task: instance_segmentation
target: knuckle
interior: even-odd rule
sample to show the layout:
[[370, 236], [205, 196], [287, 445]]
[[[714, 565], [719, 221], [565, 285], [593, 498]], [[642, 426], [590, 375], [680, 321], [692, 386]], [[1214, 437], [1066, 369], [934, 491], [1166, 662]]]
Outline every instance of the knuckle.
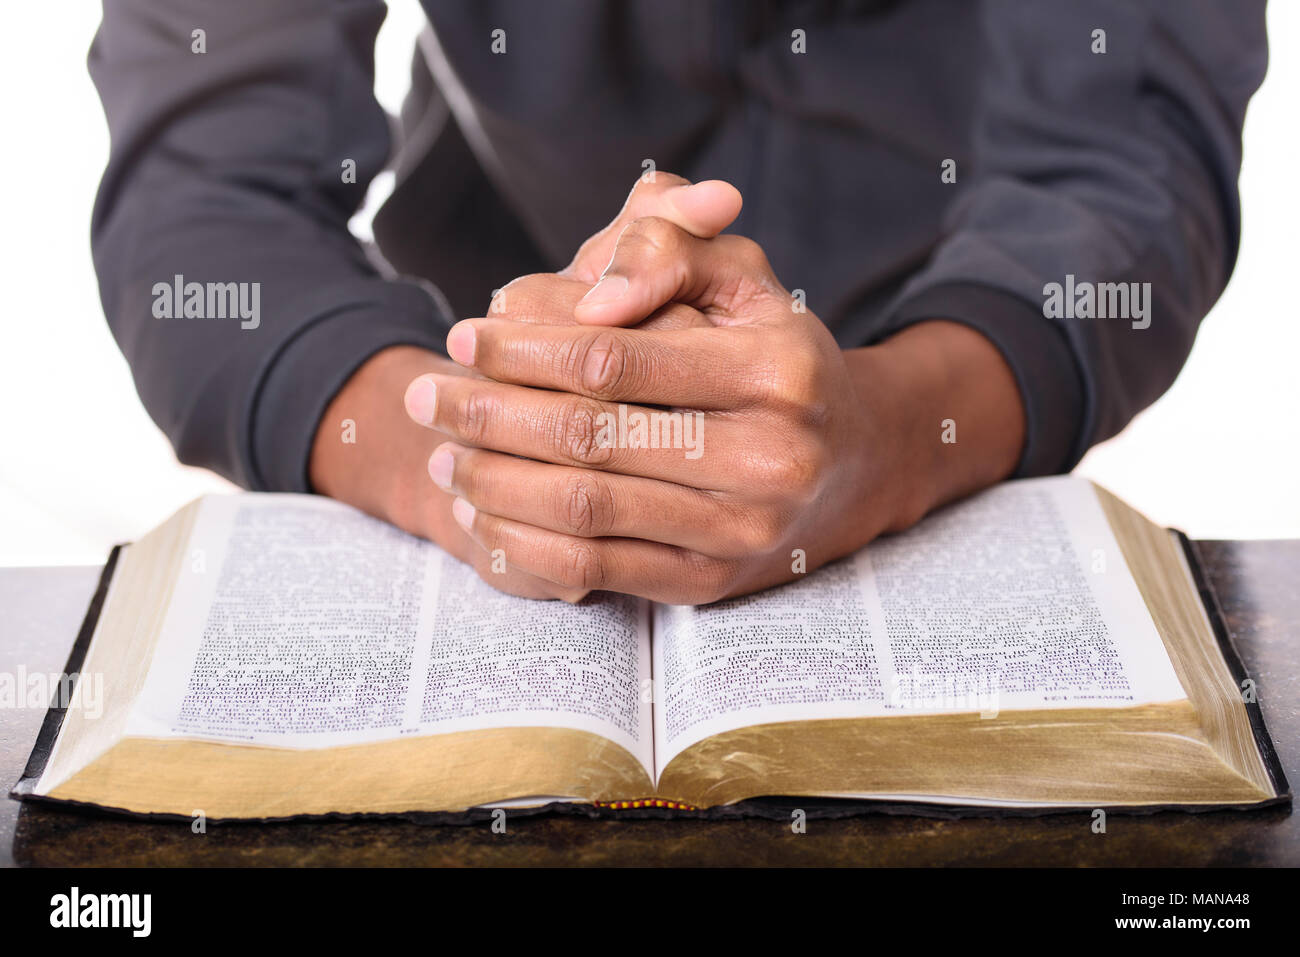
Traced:
[[809, 488], [815, 487], [819, 470], [818, 457], [808, 455], [807, 450], [796, 444], [792, 445], [784, 454], [764, 456], [754, 464], [755, 477], [762, 486], [779, 494], [783, 497], [803, 498]]
[[599, 332], [586, 341], [580, 348], [574, 377], [586, 392], [599, 398], [612, 398], [618, 393], [628, 374], [629, 362], [629, 350], [624, 339], [613, 332]]
[[770, 308], [774, 302], [785, 299], [787, 295], [773, 272], [765, 253], [758, 243], [747, 237], [725, 233], [711, 242], [726, 240], [725, 254], [734, 267], [729, 273], [729, 278], [719, 281], [718, 293], [733, 301], [733, 308], [742, 311]]
[[622, 239], [641, 247], [645, 253], [664, 254], [671, 253], [680, 242], [681, 229], [668, 220], [657, 216], [645, 216], [633, 220], [624, 232]]
[[597, 537], [607, 534], [612, 525], [612, 498], [604, 482], [590, 475], [575, 473], [565, 478], [559, 496], [559, 511], [562, 530], [581, 537]]
[[575, 463], [592, 467], [601, 467], [607, 465], [613, 457], [613, 447], [601, 439], [599, 426], [601, 411], [598, 405], [586, 400], [577, 400], [562, 404], [560, 413], [556, 417], [554, 430], [556, 443], [559, 452]]
[[763, 554], [776, 549], [781, 543], [785, 534], [785, 523], [774, 509], [752, 514], [747, 522], [741, 527], [740, 536], [743, 545], [749, 552]]
[[770, 267], [762, 246], [754, 240], [745, 236], [734, 234], [725, 234], [728, 245], [728, 253], [745, 267], [747, 272], [769, 271]]
[[785, 355], [784, 365], [787, 379], [793, 384], [809, 390], [817, 388], [819, 375], [824, 372], [822, 357], [815, 348], [803, 341], [796, 341], [790, 343]]
[[759, 386], [766, 401], [795, 424], [820, 428], [828, 421], [831, 404], [821, 384], [822, 370], [820, 360], [808, 350], [796, 347], [786, 351], [770, 374], [761, 378]]
[[692, 328], [712, 328], [713, 324], [698, 310], [679, 302], [673, 301], [659, 308], [639, 324], [638, 329], [645, 330], [674, 330]]
[[507, 534], [503, 523], [494, 521], [484, 531], [484, 537], [486, 541], [486, 548], [480, 558], [490, 564], [490, 556], [499, 551], [508, 556], [511, 552], [513, 543], [511, 537]]
[[796, 420], [800, 425], [815, 432], [819, 432], [827, 426], [831, 417], [831, 404], [819, 390], [797, 406]]
[[452, 426], [458, 436], [469, 442], [477, 444], [487, 436], [494, 413], [492, 400], [479, 390], [471, 389], [454, 405]]
[[819, 457], [814, 450], [809, 449], [787, 461], [783, 476], [784, 486], [790, 494], [800, 498], [806, 498], [812, 490], [817, 487], [820, 470]]
[[807, 463], [806, 472], [800, 487], [804, 490], [805, 499], [809, 500], [824, 488], [825, 477], [830, 474], [834, 464], [833, 458], [828, 447], [823, 441], [818, 440], [809, 443], [805, 461]]
[[826, 427], [830, 420], [831, 403], [822, 390], [815, 384], [804, 381], [792, 381], [781, 388], [779, 397], [773, 402], [779, 409], [786, 422], [795, 428], [816, 434]]
[[604, 585], [604, 571], [599, 549], [587, 542], [578, 540], [566, 543], [559, 554], [558, 560], [559, 566], [556, 570], [559, 581], [570, 586], [586, 590], [599, 589]]

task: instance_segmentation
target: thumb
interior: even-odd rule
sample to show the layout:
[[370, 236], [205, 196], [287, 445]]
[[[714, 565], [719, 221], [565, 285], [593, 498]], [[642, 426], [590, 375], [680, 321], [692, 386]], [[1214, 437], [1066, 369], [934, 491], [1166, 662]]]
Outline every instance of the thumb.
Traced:
[[638, 219], [649, 217], [664, 219], [698, 238], [712, 238], [732, 223], [739, 214], [743, 201], [739, 191], [726, 181], [710, 180], [695, 184], [669, 173], [655, 172], [653, 181], [639, 179], [629, 194], [621, 211], [609, 225], [584, 242], [574, 259], [559, 275], [594, 284], [611, 261], [619, 237], [626, 226]]

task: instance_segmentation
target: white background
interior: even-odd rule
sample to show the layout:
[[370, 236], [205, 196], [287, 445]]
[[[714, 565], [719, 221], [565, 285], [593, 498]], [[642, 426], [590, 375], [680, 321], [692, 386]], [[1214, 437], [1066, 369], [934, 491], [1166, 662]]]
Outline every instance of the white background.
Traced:
[[[0, 35], [0, 96], [7, 206], [0, 230], [3, 308], [0, 338], [0, 565], [100, 564], [111, 544], [136, 538], [194, 496], [232, 486], [210, 473], [181, 466], [139, 402], [128, 370], [104, 322], [89, 254], [88, 223], [96, 185], [108, 152], [105, 125], [84, 59], [100, 15], [97, 3], [6, 4]], [[1172, 389], [1117, 438], [1093, 450], [1078, 468], [1161, 522], [1202, 538], [1300, 537], [1300, 506], [1296, 504], [1300, 335], [1294, 289], [1300, 275], [1294, 231], [1300, 222], [1295, 163], [1300, 151], [1295, 109], [1300, 96], [1300, 4], [1275, 0], [1269, 7], [1271, 61], [1267, 79], [1248, 111], [1242, 181], [1244, 235], [1237, 269], [1222, 299], [1205, 321], [1190, 360]], [[390, 15], [379, 40], [377, 94], [389, 111], [396, 112], [407, 85], [411, 45], [423, 19], [416, 0], [390, 0]], [[361, 233], [390, 183], [377, 182], [355, 227]]]

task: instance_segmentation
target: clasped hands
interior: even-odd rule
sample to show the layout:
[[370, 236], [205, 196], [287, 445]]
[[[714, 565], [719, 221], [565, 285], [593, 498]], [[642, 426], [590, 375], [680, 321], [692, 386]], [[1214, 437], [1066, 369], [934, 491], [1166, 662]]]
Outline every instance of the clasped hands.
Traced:
[[[873, 347], [842, 350], [824, 324], [779, 282], [759, 245], [723, 231], [740, 212], [738, 191], [717, 180], [693, 185], [660, 171], [652, 182], [639, 181], [616, 220], [586, 243], [562, 272], [521, 277], [497, 292], [486, 317], [463, 320], [446, 337], [452, 363], [408, 346], [385, 351], [361, 368], [330, 406], [314, 446], [311, 473], [315, 487], [434, 540], [474, 565], [486, 582], [516, 594], [577, 600], [593, 589], [607, 589], [674, 604], [703, 604], [782, 583], [853, 551], [882, 533], [907, 527], [935, 505], [1003, 477], [1013, 469], [1023, 437], [1023, 414], [1014, 380], [997, 350], [978, 333], [951, 321], [921, 322]], [[413, 480], [411, 454], [369, 446], [400, 478], [363, 482], [322, 436], [330, 417], [369, 408], [376, 389], [423, 365], [404, 392], [411, 427], [431, 430], [434, 445], [421, 483]], [[964, 453], [940, 443], [941, 420], [964, 415], [975, 450]], [[380, 441], [410, 441], [384, 425]], [[625, 425], [650, 422], [649, 436]]]

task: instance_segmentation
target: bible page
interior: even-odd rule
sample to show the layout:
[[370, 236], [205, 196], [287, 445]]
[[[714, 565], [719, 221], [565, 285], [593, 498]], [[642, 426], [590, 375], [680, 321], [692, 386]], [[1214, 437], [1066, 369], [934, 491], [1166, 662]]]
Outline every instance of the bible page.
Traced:
[[909, 531], [879, 539], [857, 553], [785, 586], [704, 607], [656, 606], [653, 643], [657, 774], [685, 748], [713, 734], [758, 724], [797, 720], [886, 716], [894, 714], [970, 712], [992, 717], [1000, 710], [1131, 706], [1184, 699], [1185, 694], [1090, 483], [1064, 476], [1004, 483], [934, 513]]
[[142, 692], [128, 721], [127, 735], [148, 737], [181, 737], [295, 748], [326, 747], [426, 734], [510, 726], [551, 726], [591, 731], [622, 745], [652, 773], [652, 724], [643, 684], [649, 680], [649, 623], [645, 604], [622, 595], [591, 598], [579, 605], [511, 597], [483, 582], [474, 570], [431, 544], [331, 499], [296, 495], [243, 494], [206, 497], [202, 502]]

